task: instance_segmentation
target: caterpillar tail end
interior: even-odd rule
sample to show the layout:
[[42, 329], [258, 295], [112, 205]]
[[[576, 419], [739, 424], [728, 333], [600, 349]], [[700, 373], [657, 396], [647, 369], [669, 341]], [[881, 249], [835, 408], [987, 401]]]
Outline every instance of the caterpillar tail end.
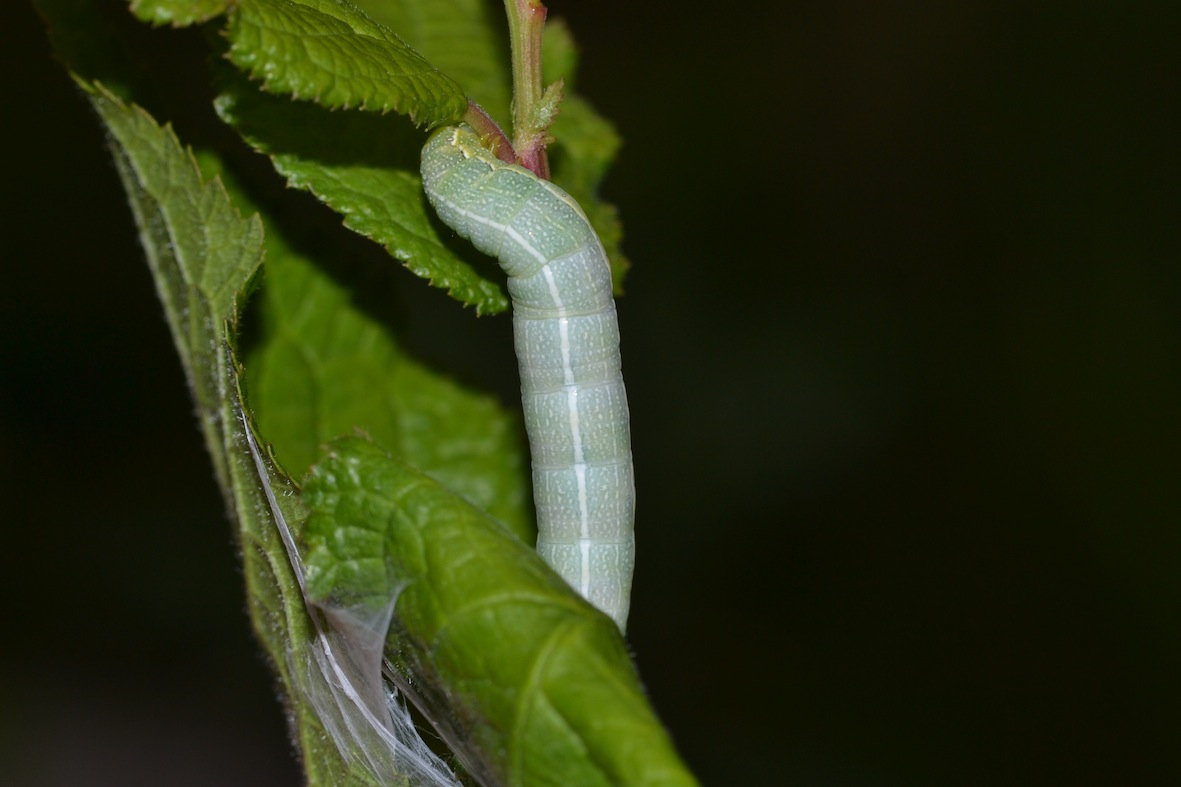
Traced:
[[595, 607], [606, 614], [615, 622], [621, 633], [625, 633], [630, 607], [630, 598], [635, 559], [634, 540], [622, 542], [605, 542], [581, 539], [577, 542], [553, 542], [539, 537], [537, 547], [538, 555], [549, 565], [574, 589]]

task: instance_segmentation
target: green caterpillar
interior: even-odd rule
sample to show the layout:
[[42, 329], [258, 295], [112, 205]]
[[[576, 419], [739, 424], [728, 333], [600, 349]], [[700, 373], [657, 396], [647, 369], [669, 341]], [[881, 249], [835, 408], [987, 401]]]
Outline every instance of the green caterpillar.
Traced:
[[515, 346], [520, 370], [524, 416], [531, 449], [535, 503], [538, 517], [537, 553], [575, 589], [625, 630], [634, 564], [634, 490], [628, 407], [621, 370], [618, 329], [609, 265], [602, 245], [578, 204], [561, 189], [524, 168], [498, 160], [468, 125], [436, 130], [422, 150], [421, 170], [426, 195], [442, 221], [481, 251], [496, 258], [506, 273], [513, 306]]

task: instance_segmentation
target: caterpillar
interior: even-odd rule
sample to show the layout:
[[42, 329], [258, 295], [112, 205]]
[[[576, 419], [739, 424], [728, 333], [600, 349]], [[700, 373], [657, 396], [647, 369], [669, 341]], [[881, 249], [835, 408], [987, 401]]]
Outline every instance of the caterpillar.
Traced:
[[513, 309], [514, 342], [519, 365], [525, 425], [529, 440], [538, 531], [537, 553], [585, 599], [613, 618], [622, 632], [626, 627], [634, 562], [634, 485], [628, 408], [621, 369], [618, 327], [609, 266], [603, 247], [580, 207], [566, 192], [522, 167], [498, 160], [470, 126], [460, 125], [434, 131], [422, 150], [421, 172], [426, 195], [442, 222], [499, 262], [505, 272]]

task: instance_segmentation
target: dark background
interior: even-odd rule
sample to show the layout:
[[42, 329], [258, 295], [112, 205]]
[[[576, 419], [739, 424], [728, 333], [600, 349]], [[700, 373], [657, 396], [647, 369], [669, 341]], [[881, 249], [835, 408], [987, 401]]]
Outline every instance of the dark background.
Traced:
[[[627, 144], [604, 190], [622, 209], [633, 268], [620, 309], [637, 460], [639, 565], [629, 636], [654, 703], [705, 784], [1181, 784], [1181, 225], [1178, 5], [1166, 3], [801, 2], [712, 5], [553, 2], [585, 45], [579, 89], [619, 126]], [[36, 16], [20, 1], [0, 3], [5, 148], [0, 341], [0, 596], [7, 604], [0, 660], [0, 761], [8, 783], [38, 785], [299, 784], [272, 682], [248, 627], [235, 549], [167, 332], [97, 120], [50, 55]], [[447, 306], [447, 317], [503, 337], [502, 325]], [[406, 273], [404, 298], [432, 298]]]

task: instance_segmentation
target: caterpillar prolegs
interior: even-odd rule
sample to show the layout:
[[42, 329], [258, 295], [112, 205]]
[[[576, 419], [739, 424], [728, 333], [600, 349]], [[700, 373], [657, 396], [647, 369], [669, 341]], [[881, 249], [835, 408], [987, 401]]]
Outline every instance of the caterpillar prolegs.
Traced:
[[514, 338], [520, 372], [524, 417], [530, 445], [538, 526], [537, 552], [579, 593], [625, 628], [634, 563], [634, 491], [628, 408], [621, 370], [619, 336], [610, 270], [603, 246], [577, 203], [561, 189], [524, 168], [500, 161], [467, 125], [436, 130], [422, 150], [421, 171], [426, 194], [441, 220], [481, 251], [495, 257], [506, 273], [513, 306]]

